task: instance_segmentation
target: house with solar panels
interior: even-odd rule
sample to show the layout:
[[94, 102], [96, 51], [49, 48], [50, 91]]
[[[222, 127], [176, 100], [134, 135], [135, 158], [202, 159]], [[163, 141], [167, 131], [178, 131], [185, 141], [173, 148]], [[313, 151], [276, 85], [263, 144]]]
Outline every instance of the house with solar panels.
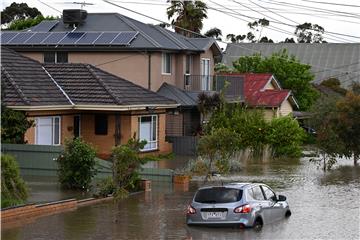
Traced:
[[130, 81], [135, 84], [155, 92], [164, 84], [186, 91], [191, 91], [195, 99], [190, 111], [182, 112], [189, 106], [183, 106], [181, 101], [177, 103], [181, 106], [175, 111], [168, 111], [166, 124], [168, 133], [174, 132], [172, 128], [179, 128], [178, 135], [194, 135], [200, 124], [200, 116], [196, 109], [198, 94], [203, 91], [212, 92], [219, 89], [213, 78], [215, 61], [221, 57], [221, 50], [213, 38], [189, 38], [156, 25], [146, 24], [117, 13], [87, 13], [83, 10], [64, 10], [62, 19], [50, 21], [46, 20], [31, 28], [20, 32], [1, 32], [1, 44], [25, 56], [46, 64], [58, 64], [81, 63], [89, 64], [116, 76]]
[[25, 135], [25, 139], [29, 144], [50, 145], [63, 145], [65, 140], [80, 136], [86, 141], [96, 147], [98, 157], [105, 159], [109, 158], [113, 146], [125, 143], [134, 136], [147, 141], [142, 153], [153, 154], [168, 153], [172, 151], [172, 145], [165, 140], [166, 112], [179, 106], [175, 101], [161, 96], [156, 93], [92, 65], [84, 63], [41, 63], [7, 48], [1, 47], [2, 100], [7, 107], [12, 109], [26, 112], [27, 116], [35, 122], [35, 126], [28, 129]]
[[45, 20], [28, 30], [20, 32], [1, 32], [1, 44], [37, 61], [45, 63], [85, 63], [93, 65], [112, 74], [129, 80], [136, 84], [156, 92], [164, 82], [182, 88], [189, 84], [189, 75], [204, 76], [201, 80], [201, 89], [210, 90], [212, 82], [205, 76], [213, 75], [214, 59], [221, 56], [221, 50], [213, 38], [188, 38], [159, 26], [144, 23], [117, 13], [87, 13], [83, 10], [64, 10], [62, 19], [49, 21]]

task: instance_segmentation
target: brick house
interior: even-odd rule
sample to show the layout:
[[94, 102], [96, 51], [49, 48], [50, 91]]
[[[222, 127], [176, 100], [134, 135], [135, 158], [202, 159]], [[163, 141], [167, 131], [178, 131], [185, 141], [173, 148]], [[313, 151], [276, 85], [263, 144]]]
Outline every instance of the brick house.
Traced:
[[111, 148], [116, 145], [125, 143], [133, 136], [148, 140], [143, 152], [166, 153], [171, 152], [171, 144], [165, 141], [165, 130], [166, 110], [178, 107], [175, 102], [124, 79], [104, 71], [89, 64], [73, 63], [43, 64], [6, 48], [2, 47], [1, 61], [1, 73], [4, 84], [4, 96], [3, 100], [6, 106], [15, 110], [25, 111], [29, 118], [35, 120], [35, 126], [26, 131], [25, 138], [29, 144], [62, 145], [65, 140], [80, 136], [87, 142], [92, 143], [97, 149], [98, 156], [105, 158], [109, 157]]
[[[40, 62], [51, 63], [87, 63], [153, 91], [157, 91], [164, 82], [168, 83], [183, 89], [190, 75], [203, 76], [200, 80], [200, 86], [202, 90], [209, 90], [211, 84], [207, 76], [213, 75], [215, 59], [221, 56], [221, 50], [213, 38], [189, 38], [155, 25], [147, 24], [117, 13], [87, 13], [85, 18], [76, 20], [76, 17], [70, 19], [66, 17], [62, 19], [50, 21], [44, 21], [24, 32], [2, 32], [2, 45]], [[83, 10], [64, 10], [63, 17], [75, 11], [85, 12]]]

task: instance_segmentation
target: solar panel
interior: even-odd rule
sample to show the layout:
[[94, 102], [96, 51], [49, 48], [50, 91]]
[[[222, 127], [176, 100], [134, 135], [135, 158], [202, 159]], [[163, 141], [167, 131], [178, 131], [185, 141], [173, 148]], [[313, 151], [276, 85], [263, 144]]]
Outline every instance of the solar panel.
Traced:
[[59, 21], [55, 20], [49, 21], [45, 20], [41, 22], [37, 25], [35, 26], [30, 30], [33, 32], [47, 32], [49, 31], [59, 23]]
[[132, 40], [136, 37], [137, 33], [138, 32], [120, 32], [118, 36], [117, 35], [111, 43], [111, 44], [128, 45], [129, 45]]
[[115, 37], [120, 33], [116, 32], [103, 32], [99, 38], [93, 43], [96, 44], [110, 44]]
[[49, 36], [50, 36], [51, 33], [46, 32], [42, 32], [40, 33], [36, 33], [32, 36], [25, 42], [23, 43], [28, 44], [40, 44], [43, 40]]
[[67, 32], [54, 32], [52, 33], [50, 33], [52, 34], [40, 43], [44, 44], [56, 44], [64, 38], [67, 34]]
[[84, 34], [76, 43], [77, 44], [93, 44], [93, 42], [103, 33], [99, 32], [88, 32]]
[[138, 32], [35, 32], [32, 31], [28, 32], [1, 32], [1, 44], [10, 44], [33, 45], [59, 45], [57, 44], [66, 45], [129, 45], [132, 40], [137, 36]]
[[7, 43], [10, 44], [21, 44], [25, 42], [33, 35], [35, 34], [31, 32], [22, 32], [18, 34]]
[[62, 44], [73, 44], [79, 40], [84, 34], [84, 32], [72, 32], [68, 33], [60, 42], [57, 43]]
[[18, 34], [18, 32], [2, 32], [1, 37], [1, 43], [4, 44], [8, 43], [8, 42]]

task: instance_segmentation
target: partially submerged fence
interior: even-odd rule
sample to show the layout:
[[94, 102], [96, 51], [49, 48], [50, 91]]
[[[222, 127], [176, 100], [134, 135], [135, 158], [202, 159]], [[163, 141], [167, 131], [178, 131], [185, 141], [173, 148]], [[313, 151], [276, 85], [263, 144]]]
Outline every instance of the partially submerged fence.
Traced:
[[196, 150], [198, 142], [198, 137], [194, 136], [167, 136], [166, 139], [167, 141], [172, 143], [172, 146], [174, 154], [179, 155], [189, 155], [193, 156], [196, 155]]
[[[20, 171], [22, 175], [45, 176], [57, 176], [58, 165], [57, 164], [57, 159], [61, 153], [64, 147], [58, 146], [39, 145], [23, 144], [2, 144], [0, 152], [10, 154], [16, 157], [18, 164], [19, 162]], [[142, 178], [154, 181], [163, 181], [170, 182], [172, 181], [173, 171], [169, 169], [148, 168], [144, 168], [140, 171], [140, 175]], [[97, 167], [98, 173], [96, 177], [99, 178], [103, 178], [112, 175], [112, 163], [101, 159], [97, 158]]]

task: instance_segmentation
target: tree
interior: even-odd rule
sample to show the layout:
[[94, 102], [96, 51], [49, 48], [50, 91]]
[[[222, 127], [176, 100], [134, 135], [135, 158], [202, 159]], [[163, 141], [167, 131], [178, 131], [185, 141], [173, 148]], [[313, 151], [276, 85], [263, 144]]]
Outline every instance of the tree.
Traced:
[[317, 24], [314, 24], [305, 22], [305, 23], [296, 26], [295, 34], [296, 34], [298, 43], [326, 43], [326, 42], [323, 38], [322, 33], [323, 35], [325, 31], [324, 28]]
[[197, 1], [171, 1], [171, 6], [167, 8], [168, 20], [172, 19], [171, 23], [176, 26], [175, 29], [176, 32], [188, 37], [191, 37], [193, 34], [190, 32], [183, 29], [186, 29], [199, 34], [203, 27], [203, 20], [207, 18], [207, 6], [204, 2], [195, 0]]
[[15, 159], [13, 156], [6, 154], [2, 154], [1, 157], [1, 208], [22, 204], [27, 200], [28, 192], [25, 183], [21, 177], [20, 178], [19, 167]]
[[38, 16], [34, 18], [20, 19], [19, 19], [12, 21], [8, 27], [5, 29], [10, 30], [21, 30], [29, 28], [38, 24], [44, 20], [53, 20], [57, 18], [50, 16], [44, 17], [41, 15]]
[[312, 73], [310, 72], [311, 66], [301, 63], [293, 56], [289, 56], [286, 49], [283, 50], [268, 57], [263, 57], [259, 54], [255, 54], [252, 56], [244, 56], [233, 62], [234, 72], [245, 73], [251, 72], [254, 73], [273, 73], [284, 89], [290, 89], [293, 93], [300, 105], [300, 110], [307, 110], [317, 98], [318, 94], [311, 84], [314, 77]]
[[200, 138], [197, 150], [199, 155], [209, 160], [209, 163], [207, 167], [208, 172], [205, 178], [205, 182], [209, 179], [211, 175], [211, 171], [213, 170], [213, 163], [215, 162], [218, 170], [221, 172], [227, 172], [229, 168], [229, 164], [228, 163], [230, 158], [238, 149], [239, 144], [238, 143], [240, 136], [235, 132], [225, 128], [217, 128], [219, 129], [214, 129], [204, 136]]
[[284, 43], [295, 43], [295, 42], [294, 38], [286, 38], [284, 41]]
[[5, 24], [10, 23], [15, 20], [21, 19], [34, 18], [41, 15], [41, 13], [37, 8], [33, 8], [29, 7], [26, 3], [19, 3], [13, 2], [10, 6], [6, 7], [1, 13], [1, 24]]
[[74, 140], [65, 140], [65, 147], [62, 155], [58, 158], [59, 170], [58, 169], [59, 180], [62, 186], [69, 189], [75, 189], [88, 190], [90, 187], [92, 179], [96, 174], [97, 172], [95, 165], [96, 165], [95, 156], [96, 158], [96, 152], [94, 148], [90, 145], [86, 143], [80, 138], [75, 138]]
[[356, 94], [351, 91], [349, 91], [344, 98], [338, 101], [336, 107], [338, 113], [338, 117], [337, 126], [338, 134], [344, 144], [345, 148], [343, 150], [343, 155], [347, 157], [353, 156], [354, 164], [357, 165], [357, 162], [360, 156], [360, 95]]
[[347, 90], [341, 87], [341, 84], [339, 79], [335, 78], [329, 78], [329, 79], [322, 81], [320, 85], [325, 86], [342, 95], [345, 96], [347, 92]]
[[26, 143], [24, 140], [24, 136], [27, 130], [31, 127], [32, 127], [34, 122], [30, 120], [28, 120], [25, 113], [20, 111], [15, 111], [4, 106], [2, 107], [1, 120], [1, 142], [4, 143], [18, 144], [22, 144]]
[[265, 37], [262, 37], [259, 41], [259, 43], [274, 43], [272, 39], [268, 39], [265, 35]]
[[336, 103], [340, 98], [337, 96], [330, 96], [322, 95], [311, 108], [312, 116], [310, 120], [309, 119], [309, 124], [316, 129], [316, 146], [319, 151], [320, 159], [311, 159], [311, 161], [319, 163], [324, 171], [329, 170], [336, 162], [338, 156], [342, 155], [344, 149], [344, 145], [342, 140], [338, 134], [338, 116], [336, 107]]
[[208, 37], [212, 37], [216, 39], [216, 40], [220, 40], [221, 42], [222, 31], [219, 29], [215, 27], [216, 28], [212, 28], [207, 31], [204, 35]]

